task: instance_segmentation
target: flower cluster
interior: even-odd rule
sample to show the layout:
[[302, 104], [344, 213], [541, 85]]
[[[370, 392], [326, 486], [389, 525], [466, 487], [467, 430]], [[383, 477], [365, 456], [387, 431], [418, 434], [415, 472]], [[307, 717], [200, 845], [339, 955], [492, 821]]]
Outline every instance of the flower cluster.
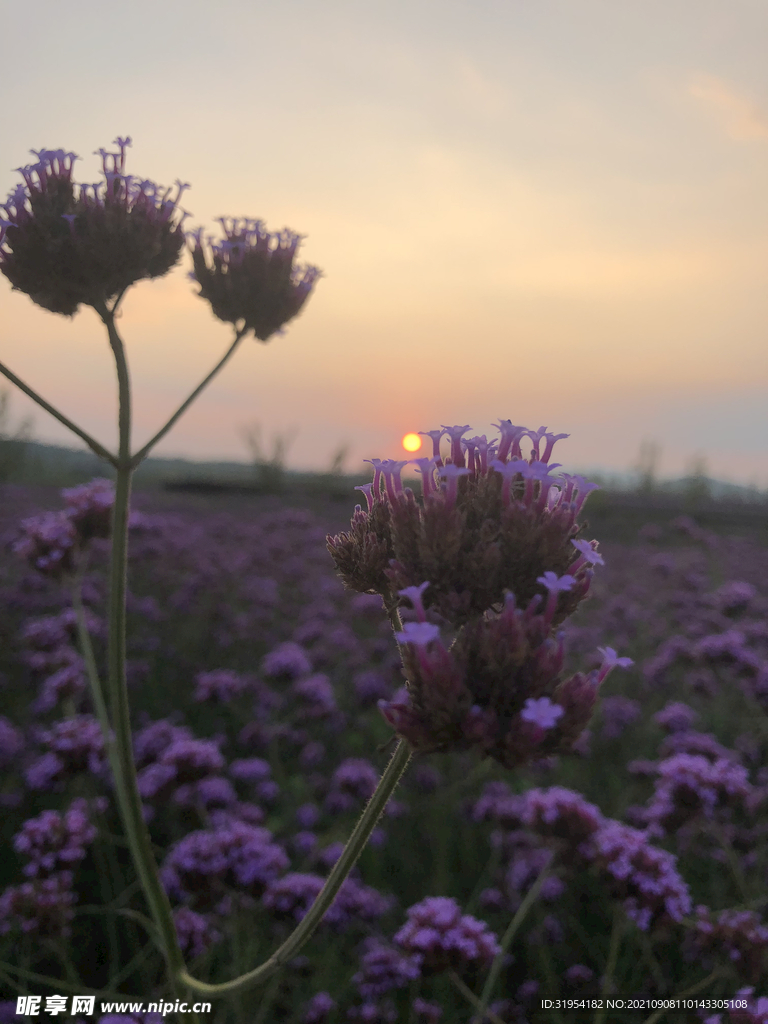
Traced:
[[750, 910], [725, 910], [716, 913], [702, 904], [695, 908], [695, 927], [687, 932], [683, 948], [688, 960], [703, 961], [708, 966], [727, 960], [739, 966], [739, 974], [756, 983], [763, 977], [768, 963], [768, 928], [759, 915]]
[[261, 895], [269, 884], [285, 871], [289, 862], [283, 848], [275, 842], [272, 834], [269, 830], [239, 821], [231, 821], [214, 830], [199, 830], [190, 833], [172, 847], [161, 870], [161, 877], [166, 888], [175, 898], [192, 900], [199, 908], [206, 909], [222, 899], [227, 888], [239, 890], [243, 895], [256, 897]]
[[446, 897], [429, 897], [407, 909], [407, 922], [394, 936], [394, 943], [407, 953], [422, 956], [421, 971], [425, 976], [449, 969], [457, 969], [469, 963], [476, 963], [488, 968], [501, 949], [495, 936], [490, 930], [487, 924], [469, 915], [463, 914], [456, 900]]
[[[512, 795], [504, 783], [492, 783], [487, 786], [482, 797], [475, 803], [471, 813], [474, 820], [488, 819], [507, 825], [523, 825], [549, 845], [554, 841], [561, 864], [575, 874], [579, 874], [592, 863], [597, 869], [613, 898], [622, 900], [627, 915], [644, 931], [668, 921], [680, 922], [691, 909], [689, 889], [676, 869], [676, 857], [650, 844], [648, 834], [610, 818], [605, 818], [598, 808], [575, 791], [556, 786], [546, 790], [533, 789], [518, 797]], [[513, 830], [506, 836], [514, 847], [520, 847], [525, 837]], [[507, 891], [515, 890], [517, 879], [508, 872], [504, 881]], [[530, 880], [534, 874], [531, 868], [532, 851], [527, 851], [528, 865], [521, 863]], [[488, 894], [495, 897], [496, 890], [488, 890]]]
[[139, 180], [125, 173], [125, 152], [132, 139], [119, 137], [113, 141], [120, 151], [112, 154], [100, 148], [105, 182], [76, 185], [71, 177], [76, 154], [62, 150], [31, 150], [38, 158], [38, 162], [18, 169], [24, 179], [3, 204], [7, 219], [0, 221], [0, 241], [8, 248], [0, 248], [0, 269], [15, 289], [25, 292], [35, 303], [52, 312], [73, 317], [81, 304], [95, 306], [121, 294], [139, 279], [163, 277], [177, 262], [184, 242], [183, 222], [188, 213], [177, 219], [179, 199], [189, 185], [176, 181], [177, 196], [148, 180]]
[[[400, 642], [408, 685], [407, 700], [377, 702], [388, 723], [419, 752], [474, 748], [509, 768], [570, 748], [588, 723], [600, 685], [612, 667], [632, 664], [606, 647], [600, 670], [560, 680], [564, 657], [563, 635], [554, 631], [588, 594], [594, 566], [603, 563], [596, 541], [579, 540], [576, 518], [593, 485], [578, 476], [556, 475], [549, 459], [559, 435], [518, 427], [503, 419], [499, 425], [500, 439], [489, 442], [484, 435], [464, 440], [468, 425], [426, 432], [433, 442], [433, 457], [416, 460], [422, 479], [421, 504], [399, 478], [406, 462], [372, 460], [375, 480], [363, 488], [369, 509], [356, 508], [350, 531], [326, 540], [343, 582], [353, 590], [381, 595], [391, 617], [404, 598], [416, 614], [395, 637]], [[451, 649], [444, 646], [439, 625], [430, 616], [456, 632]], [[452, 452], [443, 462], [439, 443], [447, 432]], [[530, 458], [524, 459], [520, 443], [526, 435], [533, 443]]]
[[106, 771], [107, 763], [103, 737], [100, 726], [95, 717], [84, 714], [57, 722], [48, 730], [41, 730], [39, 737], [48, 751], [35, 759], [26, 771], [26, 781], [29, 788], [38, 790], [61, 789], [66, 781], [79, 774], [88, 772], [102, 778]]
[[[28, 861], [23, 870], [27, 877], [46, 877], [62, 867], [70, 867], [85, 857], [87, 848], [97, 836], [97, 828], [91, 823], [87, 801], [80, 798], [73, 801], [67, 811], [63, 814], [53, 810], [44, 811], [35, 818], [28, 819], [14, 839], [13, 845], [16, 852], [26, 857]], [[106, 798], [100, 798], [99, 808], [104, 811], [107, 803]]]
[[46, 878], [37, 878], [22, 884], [8, 887], [0, 896], [0, 936], [17, 929], [24, 934], [33, 933], [41, 937], [59, 938], [68, 936], [70, 932], [70, 923], [74, 916], [74, 904], [78, 901], [72, 887], [74, 874], [70, 871], [61, 871]]
[[66, 507], [62, 511], [45, 513], [21, 521], [21, 534], [12, 544], [12, 550], [40, 572], [55, 579], [74, 572], [78, 555], [92, 538], [106, 538], [110, 536], [112, 511], [114, 500], [114, 483], [106, 478], [97, 478], [87, 484], [62, 491]]
[[689, 753], [679, 753], [661, 761], [655, 768], [658, 775], [654, 795], [644, 813], [644, 817], [649, 827], [649, 834], [659, 836], [673, 832], [700, 815], [712, 819], [717, 811], [731, 811], [737, 807], [741, 810], [753, 791], [746, 769], [729, 758], [718, 758], [714, 762], [703, 756]]
[[294, 258], [302, 237], [287, 229], [273, 233], [266, 231], [262, 221], [245, 218], [241, 221], [220, 217], [225, 238], [217, 243], [208, 235], [206, 241], [211, 250], [212, 261], [209, 265], [201, 228], [188, 236], [193, 241], [192, 252], [194, 270], [188, 276], [200, 285], [199, 295], [210, 303], [214, 316], [233, 325], [243, 321], [245, 334], [252, 331], [255, 337], [265, 342], [275, 333], [281, 333], [285, 324], [298, 315], [307, 300], [320, 273], [317, 267], [294, 265]]

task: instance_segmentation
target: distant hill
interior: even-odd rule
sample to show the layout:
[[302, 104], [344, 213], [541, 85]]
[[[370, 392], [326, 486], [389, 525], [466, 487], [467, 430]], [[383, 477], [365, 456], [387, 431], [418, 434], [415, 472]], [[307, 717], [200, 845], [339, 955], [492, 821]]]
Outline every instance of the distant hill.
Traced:
[[[272, 463], [257, 464], [234, 461], [197, 461], [189, 459], [148, 457], [137, 470], [133, 479], [136, 489], [192, 489], [207, 482], [214, 489], [238, 485], [244, 489], [267, 492], [318, 485], [347, 494], [355, 485], [369, 481], [372, 475], [367, 467], [355, 473], [337, 474], [291, 470]], [[113, 469], [88, 450], [79, 450], [27, 440], [0, 436], [0, 483], [24, 483], [72, 486], [99, 476], [114, 478]], [[754, 503], [766, 503], [768, 495], [752, 487], [721, 481], [705, 476], [656, 481], [651, 490], [644, 491], [659, 496], [686, 496], [691, 499]], [[636, 474], [610, 473], [598, 470], [583, 470], [584, 477], [599, 483], [604, 491], [630, 494], [643, 493]], [[414, 474], [411, 484], [418, 484], [418, 475]]]
[[[180, 458], [159, 458], [149, 457], [136, 469], [133, 486], [138, 490], [190, 485], [204, 482], [222, 485], [236, 485], [262, 492], [280, 491], [284, 486], [320, 482], [332, 485], [346, 493], [356, 484], [369, 479], [369, 474], [363, 472], [345, 475], [294, 471], [271, 463], [258, 465], [234, 461], [198, 461]], [[114, 469], [88, 450], [79, 450], [22, 439], [0, 437], [0, 483], [36, 484], [66, 487], [86, 482], [96, 477], [114, 478]]]

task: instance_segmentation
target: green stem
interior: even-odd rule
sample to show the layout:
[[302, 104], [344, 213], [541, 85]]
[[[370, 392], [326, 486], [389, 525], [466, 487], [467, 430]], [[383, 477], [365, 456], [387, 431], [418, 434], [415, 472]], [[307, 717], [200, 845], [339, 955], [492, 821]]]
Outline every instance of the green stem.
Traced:
[[263, 1024], [268, 1019], [267, 1015], [271, 1010], [278, 993], [281, 979], [279, 974], [276, 974], [271, 984], [266, 991], [253, 1024]]
[[49, 403], [27, 385], [3, 364], [0, 362], [0, 372], [45, 410], [65, 426], [81, 438], [96, 455], [105, 460], [115, 467], [118, 465], [116, 457]]
[[491, 1021], [491, 1024], [505, 1024], [493, 1011], [481, 1007], [481, 999], [479, 1000], [454, 970], [449, 970], [448, 975], [451, 981], [458, 990], [470, 1004], [481, 1012], [481, 1016], [477, 1019], [482, 1023], [483, 1019], [486, 1018]]
[[548, 858], [530, 890], [526, 895], [511, 921], [502, 939], [500, 952], [496, 955], [490, 969], [480, 997], [477, 1024], [481, 1024], [488, 1005], [499, 974], [501, 970], [503, 960], [508, 951], [513, 939], [526, 917], [528, 912], [540, 893], [541, 888], [547, 876], [554, 857], [554, 851], [550, 851]]
[[292, 934], [263, 965], [231, 981], [218, 984], [206, 984], [195, 979], [184, 969], [177, 976], [180, 982], [197, 993], [208, 996], [222, 996], [244, 991], [265, 981], [297, 954], [310, 938], [333, 901], [341, 886], [359, 857], [409, 762], [411, 754], [407, 741], [400, 740], [384, 773], [339, 859], [331, 871], [323, 887], [309, 911]]
[[116, 365], [119, 397], [119, 453], [112, 521], [112, 542], [109, 581], [108, 689], [111, 718], [115, 733], [116, 759], [115, 781], [125, 832], [152, 918], [159, 932], [174, 994], [177, 990], [176, 976], [184, 969], [184, 961], [176, 933], [169, 899], [161, 882], [148, 829], [144, 820], [134, 760], [126, 676], [126, 593], [128, 522], [132, 469], [130, 452], [131, 410], [130, 380], [123, 344], [115, 327], [114, 314], [102, 303], [95, 307], [106, 326]]
[[[617, 903], [614, 907], [614, 917], [609, 950], [609, 954], [601, 988], [601, 994], [604, 998], [609, 994], [617, 961], [621, 938], [623, 930], [623, 912]], [[601, 1008], [596, 1013], [593, 1024], [602, 1024], [606, 1008]]]
[[173, 426], [195, 399], [231, 357], [245, 334], [247, 329], [237, 331], [233, 343], [219, 362], [200, 384], [188, 397], [171, 417], [160, 431], [155, 434], [151, 440], [130, 459], [131, 466], [134, 470], [156, 444]]
[[95, 711], [100, 724], [105, 747], [108, 754], [114, 775], [118, 763], [114, 739], [93, 649], [85, 618], [85, 613], [81, 595], [82, 574], [78, 573], [73, 580], [72, 593], [72, 602], [76, 617], [79, 644], [85, 665]]
[[25, 980], [47, 985], [57, 991], [67, 991], [77, 994], [96, 995], [102, 997], [107, 997], [128, 1002], [142, 1002], [140, 998], [111, 990], [96, 990], [80, 982], [74, 983], [21, 968], [4, 962], [0, 962], [0, 970], [16, 975]]

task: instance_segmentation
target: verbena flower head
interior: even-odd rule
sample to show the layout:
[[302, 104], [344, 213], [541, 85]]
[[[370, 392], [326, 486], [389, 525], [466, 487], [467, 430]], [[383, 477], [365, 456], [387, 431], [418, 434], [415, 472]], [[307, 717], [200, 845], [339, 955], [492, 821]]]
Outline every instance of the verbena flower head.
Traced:
[[428, 897], [407, 910], [408, 921], [394, 936], [394, 943], [406, 952], [423, 956], [422, 973], [426, 975], [436, 973], [446, 969], [459, 969], [468, 962], [477, 961], [487, 968], [501, 949], [495, 936], [486, 923], [468, 915], [463, 915], [456, 901], [447, 897]]
[[132, 139], [119, 137], [113, 141], [119, 152], [97, 151], [102, 158], [104, 182], [77, 185], [71, 177], [76, 154], [62, 150], [32, 150], [39, 161], [18, 169], [24, 179], [2, 204], [6, 215], [0, 222], [0, 269], [15, 289], [25, 292], [35, 303], [52, 312], [73, 317], [81, 304], [92, 305], [114, 298], [140, 279], [164, 276], [178, 261], [184, 241], [182, 224], [187, 212], [178, 217], [180, 195], [190, 186], [178, 181], [176, 195], [171, 198], [171, 189], [125, 174], [125, 152]]
[[[463, 439], [470, 426], [462, 425], [426, 432], [433, 442], [433, 456], [415, 460], [423, 477], [420, 501], [400, 480], [405, 461], [371, 459], [375, 478], [363, 488], [368, 508], [356, 507], [349, 532], [326, 540], [343, 582], [351, 589], [380, 595], [391, 617], [401, 606], [412, 615], [397, 634], [407, 680], [406, 696], [377, 702], [388, 723], [418, 752], [474, 749], [510, 768], [571, 748], [589, 722], [600, 685], [612, 669], [633, 664], [610, 648], [598, 649], [604, 660], [598, 671], [561, 680], [564, 657], [563, 635], [555, 630], [587, 595], [595, 567], [604, 563], [596, 542], [576, 539], [583, 527], [575, 522], [588, 494], [595, 486], [579, 477], [553, 473], [560, 465], [548, 463], [555, 442], [566, 436], [514, 426], [506, 420], [499, 423], [500, 438], [489, 442], [485, 436]], [[446, 648], [436, 618], [454, 631], [453, 644]], [[451, 439], [450, 453], [443, 459], [439, 444], [444, 433]], [[524, 459], [520, 442], [527, 435], [531, 442], [530, 458]]]
[[[398, 591], [430, 585], [423, 596], [424, 608], [431, 608], [456, 626], [503, 604], [505, 591], [511, 591], [521, 607], [550, 585], [539, 580], [548, 573], [561, 582], [555, 625], [573, 612], [589, 587], [593, 565], [603, 563], [595, 542], [576, 541], [583, 528], [575, 522], [589, 492], [597, 487], [580, 477], [554, 473], [559, 466], [540, 459], [541, 441], [547, 441], [543, 455], [548, 459], [555, 441], [564, 436], [512, 426], [508, 420], [500, 422], [501, 439], [487, 442], [484, 436], [463, 441], [468, 425], [428, 432], [435, 448], [432, 458], [412, 460], [421, 467], [422, 495], [419, 501], [400, 479], [405, 462], [370, 460], [375, 469], [373, 483], [362, 488], [367, 498], [367, 511], [357, 505], [349, 533], [327, 538], [328, 547], [346, 587], [360, 592], [380, 594], [389, 609], [398, 603]], [[447, 433], [451, 439], [451, 453], [443, 460], [440, 450], [440, 436]], [[530, 459], [523, 458], [519, 443], [526, 434], [533, 442]], [[563, 578], [573, 576], [570, 588]]]
[[[69, 868], [85, 857], [87, 848], [96, 837], [97, 831], [90, 818], [87, 800], [78, 797], [63, 815], [59, 811], [46, 810], [36, 817], [27, 820], [14, 838], [13, 845], [16, 852], [28, 860], [22, 871], [28, 877], [46, 877], [63, 868]], [[103, 811], [107, 802], [102, 798], [97, 807]]]
[[[285, 324], [299, 314], [321, 272], [314, 266], [299, 266], [293, 262], [302, 237], [287, 229], [273, 233], [266, 231], [262, 220], [228, 218], [220, 217], [225, 238], [217, 242], [209, 235], [203, 243], [202, 228], [190, 234], [194, 271], [188, 276], [200, 285], [199, 295], [208, 301], [216, 318], [235, 325], [243, 321], [245, 333], [252, 331], [255, 337], [265, 343], [274, 333], [282, 333]], [[205, 246], [211, 249], [210, 265]]]

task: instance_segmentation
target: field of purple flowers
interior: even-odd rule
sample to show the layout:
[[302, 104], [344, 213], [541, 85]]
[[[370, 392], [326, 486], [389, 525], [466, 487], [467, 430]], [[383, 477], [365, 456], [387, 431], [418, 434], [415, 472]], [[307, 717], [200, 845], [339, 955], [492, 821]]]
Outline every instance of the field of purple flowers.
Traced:
[[[594, 719], [571, 753], [510, 772], [466, 753], [415, 755], [358, 865], [302, 954], [261, 988], [215, 1002], [204, 1024], [339, 1024], [346, 1021], [467, 1024], [508, 925], [542, 871], [548, 871], [496, 980], [487, 1021], [685, 1020], [724, 1024], [768, 1021], [767, 955], [768, 783], [768, 549], [755, 539], [712, 532], [683, 517], [639, 529], [631, 543], [599, 539], [602, 557], [588, 599], [565, 624], [567, 670], [593, 670], [600, 662], [597, 646], [610, 646], [635, 664], [606, 680]], [[133, 496], [129, 546], [128, 667], [140, 793], [182, 945], [196, 978], [222, 982], [259, 964], [290, 932], [314, 899], [388, 762], [392, 732], [376, 705], [403, 686], [400, 656], [380, 598], [344, 590], [326, 547], [326, 536], [347, 526], [350, 509], [320, 512], [251, 500], [208, 502], [139, 492]], [[162, 960], [121, 831], [98, 721], [90, 700], [69, 592], [11, 551], [24, 517], [63, 507], [57, 490], [5, 486], [0, 511], [0, 793], [4, 855], [0, 864], [0, 994], [0, 1021], [15, 1020], [16, 995], [95, 992], [102, 998], [167, 999]], [[680, 996], [706, 1000], [751, 995], [751, 1011], [721, 1013], [714, 1002], [680, 1016], [539, 1011], [539, 999], [586, 999], [602, 995]], [[96, 539], [82, 592], [102, 670], [108, 542]], [[161, 1018], [108, 1015], [100, 1024], [153, 1024]]]

